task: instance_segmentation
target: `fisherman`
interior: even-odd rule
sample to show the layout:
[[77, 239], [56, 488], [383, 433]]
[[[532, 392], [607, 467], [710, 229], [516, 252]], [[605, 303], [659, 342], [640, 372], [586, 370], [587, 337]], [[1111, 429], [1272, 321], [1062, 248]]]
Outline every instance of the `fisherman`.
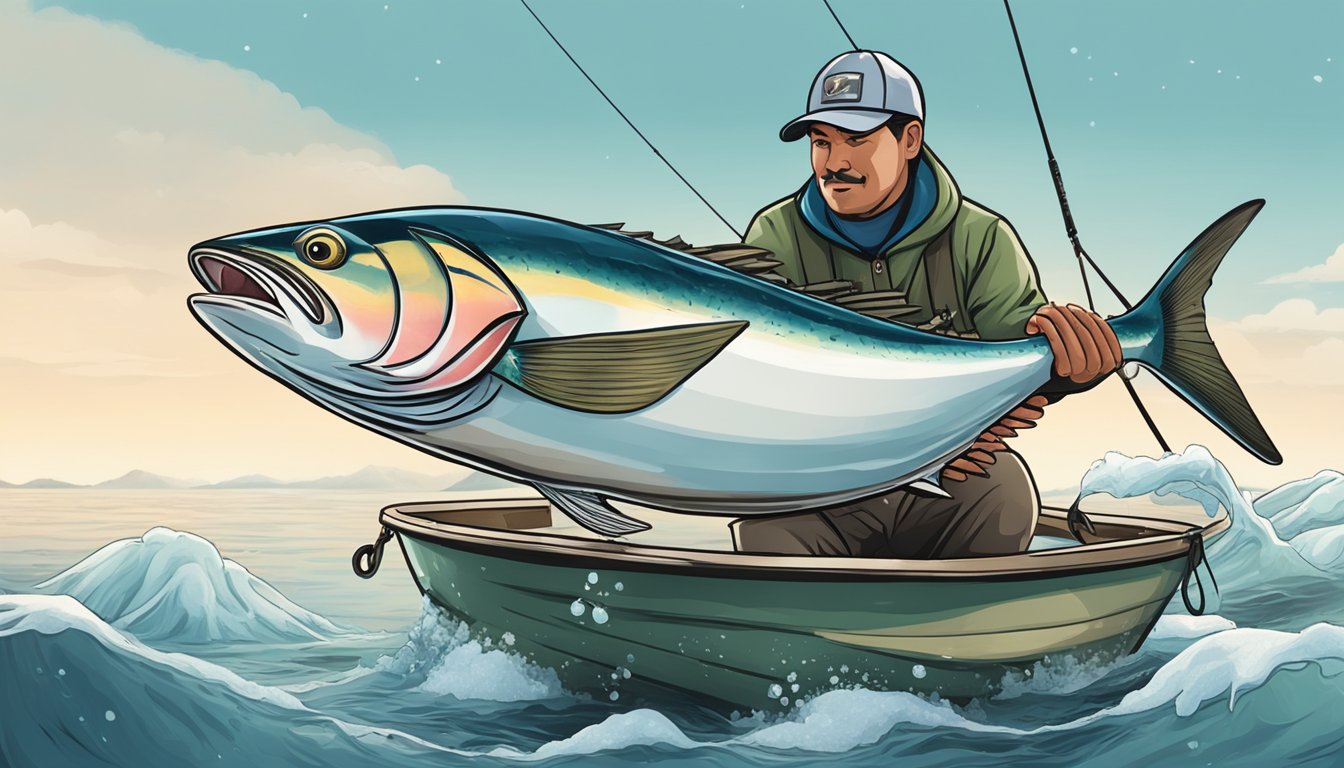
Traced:
[[[1005, 341], [1044, 333], [1055, 359], [1051, 396], [1088, 387], [1116, 369], [1122, 356], [1115, 334], [1099, 316], [1078, 306], [1047, 303], [1034, 265], [1011, 225], [1001, 216], [965, 198], [943, 164], [924, 143], [924, 100], [921, 86], [913, 74], [886, 53], [855, 50], [833, 58], [813, 80], [806, 113], [784, 125], [779, 137], [786, 142], [809, 138], [813, 174], [801, 190], [760, 210], [750, 225], [744, 242], [771, 251], [782, 264], [777, 271], [797, 286], [844, 280], [864, 291], [903, 292], [912, 309], [900, 321], [956, 336]], [[1010, 554], [1026, 550], [1036, 524], [1040, 501], [1028, 467], [1002, 440], [1034, 425], [1051, 399], [1038, 393], [984, 433], [966, 454], [949, 463], [940, 474], [948, 498], [902, 490], [840, 507], [734, 521], [732, 528], [737, 549], [744, 552], [928, 559]]]

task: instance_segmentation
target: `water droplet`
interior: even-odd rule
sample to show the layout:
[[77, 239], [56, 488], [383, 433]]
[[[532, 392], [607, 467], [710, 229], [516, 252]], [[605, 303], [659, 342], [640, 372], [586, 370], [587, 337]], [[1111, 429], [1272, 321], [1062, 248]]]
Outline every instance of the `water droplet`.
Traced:
[[627, 659], [627, 663], [633, 663], [635, 660], [635, 656], [632, 654], [627, 654], [626, 659]]
[[622, 668], [622, 674], [625, 679], [631, 679], [632, 675], [631, 671], [627, 668]]
[[107, 710], [105, 713], [105, 719], [109, 722], [113, 722], [116, 718], [116, 714], [111, 710]]
[[59, 670], [58, 668], [58, 675], [61, 676], [65, 676], [66, 672], [64, 668], [60, 668]]
[[571, 614], [576, 617], [582, 616], [586, 612], [586, 607], [581, 599], [577, 599], [571, 604], [570, 608]]
[[922, 665], [917, 664], [912, 668], [912, 672], [915, 678], [922, 679], [926, 677], [927, 673], [926, 668]]
[[78, 716], [80, 717], [78, 718], [79, 722], [84, 722], [85, 720], [86, 719], [82, 716]]
[[251, 48], [249, 44], [245, 44], [242, 49], [246, 52], [250, 52]]
[[773, 682], [768, 689], [768, 696], [772, 699], [777, 699], [782, 695], [783, 689], [781, 685]]
[[40, 675], [43, 674], [43, 668], [41, 667], [37, 667], [36, 669], [36, 673]]
[[623, 591], [624, 587], [622, 582], [616, 582], [615, 587], [616, 591]]
[[608, 613], [602, 606], [594, 606], [592, 613], [593, 620], [598, 624], [605, 624], [608, 620]]
[[618, 691], [612, 691], [609, 696], [609, 699], [613, 702], [618, 700], [620, 695]]
[[790, 699], [787, 697], [781, 697], [780, 700], [780, 704], [786, 706], [789, 704]]
[[512, 646], [516, 643], [516, 639], [512, 632], [505, 632], [502, 637], [503, 642], [508, 646]]
[[443, 60], [435, 58], [435, 64], [437, 65], [441, 65]]
[[797, 680], [798, 676], [796, 672], [792, 672], [786, 677], [787, 681], [791, 683]]
[[839, 683], [839, 676], [832, 675], [829, 679], [830, 684], [835, 685]]
[[587, 576], [587, 580], [589, 584], [597, 584], [600, 576], [595, 572], [590, 572]]
[[1323, 78], [1320, 74], [1313, 76], [1313, 80], [1318, 83], [1322, 83], [1323, 82]]
[[1073, 54], [1077, 54], [1078, 52], [1078, 48], [1076, 47], [1071, 47], [1070, 49], [1070, 53]]

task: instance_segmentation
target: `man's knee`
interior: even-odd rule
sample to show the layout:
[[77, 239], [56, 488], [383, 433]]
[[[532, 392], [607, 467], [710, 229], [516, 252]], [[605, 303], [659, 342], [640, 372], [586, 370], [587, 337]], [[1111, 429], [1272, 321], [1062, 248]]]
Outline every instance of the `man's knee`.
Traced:
[[1039, 500], [1033, 479], [1023, 460], [1015, 453], [1005, 451], [997, 454], [988, 477], [972, 477], [960, 483], [949, 484], [948, 489], [963, 506], [960, 530], [962, 535], [950, 540], [941, 557], [976, 556], [1018, 553], [1026, 550], [1036, 527], [1039, 510]]

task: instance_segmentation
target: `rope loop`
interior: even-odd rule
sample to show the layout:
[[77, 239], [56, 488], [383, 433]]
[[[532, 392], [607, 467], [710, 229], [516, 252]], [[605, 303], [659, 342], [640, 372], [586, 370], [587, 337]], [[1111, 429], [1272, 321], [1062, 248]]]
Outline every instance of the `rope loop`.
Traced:
[[352, 567], [356, 575], [365, 579], [370, 579], [376, 574], [380, 567], [385, 545], [393, 536], [392, 530], [386, 526], [383, 526], [375, 542], [371, 544], [365, 544], [357, 548], [352, 557]]
[[[1199, 566], [1203, 564], [1209, 576], [1215, 596], [1220, 592], [1210, 564], [1207, 558], [1201, 529], [1192, 529], [1183, 535], [1189, 546], [1185, 569], [1181, 583], [1181, 598], [1188, 612], [1194, 616], [1203, 615], [1207, 606], [1206, 595], [1199, 574]], [[1189, 589], [1192, 574], [1198, 594], [1198, 607], [1191, 601]]]

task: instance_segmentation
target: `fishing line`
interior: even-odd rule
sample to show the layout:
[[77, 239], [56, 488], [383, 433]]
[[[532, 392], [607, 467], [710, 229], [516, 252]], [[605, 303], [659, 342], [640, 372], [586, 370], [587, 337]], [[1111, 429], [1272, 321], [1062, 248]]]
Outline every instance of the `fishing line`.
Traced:
[[[1096, 312], [1085, 266], [1090, 265], [1127, 311], [1133, 308], [1131, 304], [1084, 249], [1080, 241], [1067, 199], [1059, 166], [1050, 143], [1010, 4], [1010, 0], [1003, 0], [1040, 132], [1067, 233], [1077, 259], [1089, 309]], [[1164, 452], [1173, 452], [1141, 400], [1131, 381], [1122, 372], [1120, 377], [1144, 421]]]
[[828, 0], [822, 0], [826, 7], [844, 35], [849, 42], [853, 50], [858, 51], [859, 49], [854, 40], [838, 17]]
[[562, 52], [606, 101], [626, 123], [653, 152], [701, 202], [705, 204], [709, 209], [740, 241], [744, 236], [686, 179], [616, 104], [576, 60], [533, 10], [526, 0], [519, 0], [522, 4]]

